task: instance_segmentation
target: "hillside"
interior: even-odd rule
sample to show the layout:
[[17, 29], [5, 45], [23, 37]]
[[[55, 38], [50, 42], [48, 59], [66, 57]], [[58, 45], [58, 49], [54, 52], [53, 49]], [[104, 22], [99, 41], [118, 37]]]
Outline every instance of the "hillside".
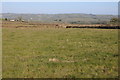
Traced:
[[100, 15], [86, 14], [22, 14], [8, 13], [3, 13], [2, 16], [4, 18], [14, 19], [18, 19], [20, 17], [26, 21], [37, 21], [43, 23], [64, 23], [79, 24], [97, 24], [109, 22], [111, 18], [116, 17], [118, 16], [114, 15]]

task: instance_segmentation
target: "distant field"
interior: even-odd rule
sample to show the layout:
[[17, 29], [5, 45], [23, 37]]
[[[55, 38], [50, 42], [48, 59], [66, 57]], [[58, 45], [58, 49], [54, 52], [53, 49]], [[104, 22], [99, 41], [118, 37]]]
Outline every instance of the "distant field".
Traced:
[[3, 78], [56, 78], [114, 78], [118, 76], [118, 34], [118, 30], [108, 29], [79, 29], [70, 28], [72, 29], [60, 28], [12, 28], [8, 28], [4, 27], [3, 30], [3, 74], [2, 72]]

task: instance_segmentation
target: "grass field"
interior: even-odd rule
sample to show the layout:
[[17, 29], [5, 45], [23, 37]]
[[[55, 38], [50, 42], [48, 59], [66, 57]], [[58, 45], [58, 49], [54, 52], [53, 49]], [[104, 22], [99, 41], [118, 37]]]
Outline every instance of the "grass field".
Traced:
[[57, 29], [53, 28], [25, 28], [19, 29], [21, 28], [3, 28], [3, 72], [2, 74], [3, 78], [55, 78], [114, 78], [118, 76], [118, 30], [108, 29], [75, 29], [73, 28], [69, 29], [61, 28]]

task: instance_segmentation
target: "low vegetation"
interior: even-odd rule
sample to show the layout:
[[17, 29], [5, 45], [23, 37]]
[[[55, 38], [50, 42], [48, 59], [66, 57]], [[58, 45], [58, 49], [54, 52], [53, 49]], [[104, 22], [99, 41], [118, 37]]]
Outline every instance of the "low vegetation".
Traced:
[[55, 78], [113, 78], [118, 77], [118, 34], [117, 29], [82, 29], [76, 28], [78, 29], [72, 28], [69, 29], [65, 28], [11, 28], [3, 27], [3, 72], [2, 74], [3, 78]]

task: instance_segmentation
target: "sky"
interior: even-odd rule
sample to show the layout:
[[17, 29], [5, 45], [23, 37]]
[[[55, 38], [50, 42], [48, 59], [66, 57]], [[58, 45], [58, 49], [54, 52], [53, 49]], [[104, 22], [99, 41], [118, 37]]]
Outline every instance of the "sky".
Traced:
[[0, 0], [3, 2], [119, 2], [119, 0]]
[[118, 2], [2, 2], [2, 13], [24, 13], [39, 14], [57, 14], [72, 13], [79, 13], [94, 14], [101, 14], [116, 15], [118, 14]]

